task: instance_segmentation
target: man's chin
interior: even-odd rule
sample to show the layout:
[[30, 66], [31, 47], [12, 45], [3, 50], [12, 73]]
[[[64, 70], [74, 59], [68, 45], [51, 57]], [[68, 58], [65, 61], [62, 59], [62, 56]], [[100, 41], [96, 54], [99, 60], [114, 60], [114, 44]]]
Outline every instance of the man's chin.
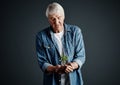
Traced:
[[56, 29], [59, 29], [61, 27], [59, 26], [55, 26]]

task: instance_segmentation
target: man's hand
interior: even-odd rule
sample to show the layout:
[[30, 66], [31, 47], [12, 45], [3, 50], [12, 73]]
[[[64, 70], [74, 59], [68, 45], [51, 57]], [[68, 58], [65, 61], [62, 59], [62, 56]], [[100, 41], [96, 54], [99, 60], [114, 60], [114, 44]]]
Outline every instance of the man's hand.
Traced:
[[61, 74], [65, 73], [65, 70], [66, 66], [58, 65], [54, 66], [48, 66], [47, 70], [45, 70], [49, 73], [56, 73]]
[[68, 73], [73, 71], [73, 67], [70, 65], [66, 64], [65, 67], [66, 65], [65, 73]]
[[71, 72], [76, 69], [78, 68], [78, 64], [75, 62], [71, 62], [73, 63], [69, 63], [65, 65], [66, 67], [65, 72], [67, 73]]
[[75, 62], [70, 62], [72, 63], [68, 63], [64, 65], [60, 65], [52, 66], [48, 66], [47, 70], [45, 70], [49, 73], [56, 73], [60, 74], [72, 72], [74, 70], [78, 68], [78, 64]]
[[57, 65], [55, 69], [55, 72], [59, 74], [61, 74], [65, 73], [65, 70], [66, 66], [58, 65]]

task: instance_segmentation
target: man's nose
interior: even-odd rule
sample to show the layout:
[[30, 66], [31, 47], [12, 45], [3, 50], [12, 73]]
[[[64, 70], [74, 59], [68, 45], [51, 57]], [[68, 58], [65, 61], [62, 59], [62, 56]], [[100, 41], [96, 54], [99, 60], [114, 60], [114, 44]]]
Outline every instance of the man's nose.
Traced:
[[59, 22], [59, 20], [57, 19], [55, 19], [55, 24], [58, 24]]

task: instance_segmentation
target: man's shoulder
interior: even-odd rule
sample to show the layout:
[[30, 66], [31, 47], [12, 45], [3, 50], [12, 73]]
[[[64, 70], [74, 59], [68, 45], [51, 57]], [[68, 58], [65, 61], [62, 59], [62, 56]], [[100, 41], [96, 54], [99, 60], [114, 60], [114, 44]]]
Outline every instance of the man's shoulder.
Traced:
[[80, 27], [76, 25], [69, 24], [65, 24], [65, 25], [68, 30], [75, 31], [81, 31]]

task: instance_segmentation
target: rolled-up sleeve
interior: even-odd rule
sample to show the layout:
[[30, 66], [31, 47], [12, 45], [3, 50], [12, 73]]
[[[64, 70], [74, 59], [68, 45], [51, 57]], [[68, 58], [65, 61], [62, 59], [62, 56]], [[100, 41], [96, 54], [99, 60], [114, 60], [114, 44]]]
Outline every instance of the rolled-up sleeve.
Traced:
[[80, 28], [76, 26], [75, 35], [75, 55], [73, 61], [74, 62], [76, 62], [79, 66], [81, 68], [85, 61], [85, 50], [83, 38]]
[[44, 71], [46, 70], [48, 66], [52, 66], [53, 65], [49, 63], [47, 59], [47, 57], [45, 53], [45, 50], [42, 44], [42, 41], [40, 35], [37, 35], [36, 38], [36, 50], [37, 54], [38, 62], [39, 65], [43, 72]]

